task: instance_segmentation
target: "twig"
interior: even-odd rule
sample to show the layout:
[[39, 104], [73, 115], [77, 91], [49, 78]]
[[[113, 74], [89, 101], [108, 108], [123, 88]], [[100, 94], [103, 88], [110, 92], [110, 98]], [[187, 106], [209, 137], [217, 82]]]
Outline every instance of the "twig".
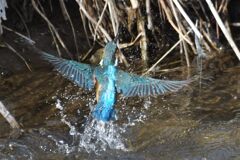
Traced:
[[49, 2], [49, 7], [51, 12], [53, 12], [52, 0], [47, 1]]
[[203, 4], [203, 1], [202, 0], [198, 0], [198, 2], [200, 6], [200, 9], [201, 7], [205, 20], [206, 18], [207, 23], [210, 23], [210, 20], [207, 13]]
[[115, 9], [116, 11], [116, 7], [114, 5], [113, 1], [107, 0], [106, 1], [108, 5], [110, 17], [111, 20], [114, 33], [115, 37], [116, 36], [118, 32], [119, 24], [118, 18]]
[[[204, 39], [199, 39], [196, 35], [196, 33], [194, 37], [197, 53], [197, 68], [199, 72], [199, 78], [200, 76], [199, 81], [199, 87], [201, 91], [202, 85], [202, 78], [203, 62], [203, 58], [206, 58], [206, 55], [202, 47], [202, 40]], [[198, 22], [196, 22], [196, 27], [198, 24]]]
[[85, 60], [89, 55], [92, 51], [95, 46], [96, 41], [97, 31], [101, 23], [105, 12], [108, 5], [106, 1], [103, 9], [103, 10], [99, 19], [96, 25], [94, 32], [94, 41], [92, 46], [84, 56], [82, 59], [83, 60]]
[[108, 5], [108, 4], [106, 1], [103, 9], [103, 10], [99, 19], [96, 25], [94, 33], [94, 42], [95, 44], [97, 33], [97, 31], [101, 23], [105, 12]]
[[166, 14], [163, 13], [165, 12], [163, 7], [161, 7], [161, 4], [159, 0], [158, 0], [158, 4], [159, 12], [161, 18], [164, 22], [166, 19]]
[[[88, 13], [84, 7], [82, 3], [82, 1], [78, 0], [75, 1], [78, 3], [78, 4], [80, 8], [80, 9], [83, 13], [88, 19], [89, 20], [94, 24], [96, 25], [97, 23]], [[107, 39], [109, 41], [113, 40], [112, 39], [105, 29], [100, 25], [99, 27], [101, 31]]]
[[[170, 52], [171, 54], [171, 51], [177, 47], [183, 39], [181, 39], [173, 45], [159, 60], [153, 65], [144, 73], [141, 75], [146, 75], [147, 74], [155, 68], [157, 64], [158, 65]], [[192, 30], [188, 31], [186, 35], [185, 36], [191, 32], [191, 31]]]
[[5, 42], [4, 41], [5, 46], [13, 52], [23, 60], [28, 69], [32, 72], [32, 70], [30, 66], [22, 55], [15, 50], [12, 46]]
[[[55, 45], [58, 53], [60, 57], [61, 55], [62, 57], [62, 53], [60, 49], [59, 45], [57, 41], [57, 37], [55, 35], [53, 30], [49, 24], [47, 22], [47, 25], [51, 34], [52, 37]], [[43, 13], [44, 14], [46, 15], [45, 11], [43, 7], [39, 1], [37, 0], [39, 6]]]
[[[202, 32], [207, 41], [214, 50], [219, 51], [219, 47], [218, 49], [217, 47], [214, 43], [209, 36], [209, 33], [208, 35], [204, 29], [202, 29]], [[210, 50], [209, 49], [209, 51], [210, 51]]]
[[213, 5], [211, 1], [212, 0], [206, 0], [207, 3], [210, 9], [216, 20], [224, 35], [228, 41], [230, 45], [234, 51], [240, 61], [240, 53], [238, 48], [232, 38], [228, 32], [221, 19], [219, 15]]
[[231, 23], [230, 25], [236, 27], [240, 27], [240, 23], [238, 22], [233, 22], [235, 23]]
[[[51, 26], [47, 23], [49, 29], [53, 39], [55, 45], [58, 53], [60, 57], [61, 55], [62, 57], [62, 53], [60, 49], [59, 45], [57, 41], [57, 37], [55, 35], [53, 30]], [[46, 14], [45, 12], [44, 9], [39, 1], [37, 1], [39, 6], [43, 13], [43, 14], [47, 15]]]
[[[186, 33], [186, 32], [180, 20], [179, 19], [178, 15], [172, 1], [170, 1], [170, 4], [173, 11], [173, 14], [176, 20], [179, 30], [181, 30]], [[186, 62], [188, 67], [190, 67], [189, 55], [188, 54], [188, 49], [185, 41], [182, 41], [181, 44], [183, 45], [180, 45], [185, 55]], [[181, 39], [182, 39], [180, 35], [179, 37]]]
[[132, 7], [132, 9], [137, 9], [139, 6], [138, 0], [130, 0]]
[[22, 22], [24, 26], [24, 27], [26, 30], [28, 37], [31, 37], [30, 34], [29, 30], [24, 20], [24, 19], [21, 14], [17, 8], [16, 6], [15, 8], [15, 4], [13, 7], [20, 18], [20, 19]]
[[54, 32], [58, 40], [62, 46], [71, 58], [72, 58], [72, 55], [67, 48], [59, 34], [54, 26], [43, 13], [39, 10], [35, 1], [36, 0], [31, 0], [32, 2], [32, 4], [34, 8], [39, 14], [48, 24]]
[[145, 22], [142, 15], [140, 8], [138, 8], [139, 13], [137, 19], [137, 29], [139, 34], [140, 32], [142, 36], [141, 37], [140, 41], [141, 57], [143, 61], [145, 66], [147, 66], [148, 60], [147, 44], [148, 40], [147, 35], [145, 28]]
[[190, 41], [192, 40], [186, 39], [188, 38], [184, 36], [175, 24], [172, 19], [171, 12], [167, 6], [166, 5], [164, 1], [160, 0], [159, 0], [159, 5], [160, 3], [163, 8], [164, 8], [163, 10], [165, 13], [169, 22], [175, 31], [178, 32], [178, 33], [188, 44], [192, 46], [194, 44]]
[[118, 58], [123, 62], [126, 67], [129, 67], [130, 66], [126, 58], [120, 49], [119, 50], [118, 54], [119, 53], [118, 55], [117, 53], [117, 58]]
[[3, 25], [2, 24], [3, 29], [5, 29], [11, 32], [12, 32], [17, 35], [21, 37], [26, 40], [33, 45], [35, 44], [35, 40], [34, 42], [31, 38], [27, 37], [24, 35], [16, 31], [12, 30], [12, 29], [7, 27]]
[[148, 23], [147, 26], [148, 29], [151, 30], [153, 29], [153, 24], [151, 14], [150, 0], [146, 0], [146, 6], [147, 20]]
[[83, 16], [81, 9], [79, 7], [79, 11], [83, 25], [85, 36], [86, 36], [87, 42], [90, 48], [91, 44], [88, 37], [89, 37], [88, 34], [86, 24], [86, 18], [87, 17]]
[[127, 43], [119, 44], [119, 48], [121, 49], [129, 47], [133, 45], [141, 38], [142, 34], [143, 33], [139, 33], [135, 39], [133, 40], [135, 41], [131, 41], [133, 42]]
[[13, 129], [20, 129], [20, 125], [18, 123], [15, 119], [6, 108], [2, 102], [0, 100], [0, 112], [2, 115], [10, 125]]
[[199, 31], [195, 26], [194, 24], [184, 10], [178, 1], [179, 0], [173, 0], [174, 3], [179, 10], [182, 15], [188, 23], [194, 32], [195, 32], [196, 36], [198, 36], [199, 39], [203, 38], [202, 37], [202, 35]]
[[59, 0], [61, 8], [62, 8], [63, 14], [66, 20], [67, 19], [69, 22], [72, 30], [74, 42], [76, 50], [78, 57], [78, 59], [80, 55], [77, 43], [77, 38], [74, 26], [71, 19], [66, 7], [65, 2], [63, 0]]

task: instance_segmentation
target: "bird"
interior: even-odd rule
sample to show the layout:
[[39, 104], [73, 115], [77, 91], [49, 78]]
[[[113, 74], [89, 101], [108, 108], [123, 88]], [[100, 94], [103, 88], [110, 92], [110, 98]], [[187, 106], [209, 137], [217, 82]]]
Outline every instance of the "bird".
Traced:
[[172, 92], [176, 91], [189, 84], [190, 80], [182, 80], [178, 81], [172, 80], [164, 80], [156, 79], [146, 76], [140, 76], [136, 74], [126, 72], [122, 70], [117, 67], [117, 59], [115, 55], [117, 49], [117, 45], [115, 41], [110, 41], [105, 46], [103, 55], [102, 59], [98, 65], [94, 65], [83, 63], [77, 61], [64, 59], [44, 52], [41, 55], [43, 59], [53, 65], [55, 70], [57, 71], [66, 78], [80, 87], [85, 89], [90, 90], [96, 89], [96, 104], [94, 108], [91, 112], [92, 117], [100, 121], [107, 122], [115, 119], [116, 113], [115, 111], [116, 95], [120, 93], [123, 97], [127, 97], [140, 96], [140, 97], [147, 96], [164, 94], [168, 92]]

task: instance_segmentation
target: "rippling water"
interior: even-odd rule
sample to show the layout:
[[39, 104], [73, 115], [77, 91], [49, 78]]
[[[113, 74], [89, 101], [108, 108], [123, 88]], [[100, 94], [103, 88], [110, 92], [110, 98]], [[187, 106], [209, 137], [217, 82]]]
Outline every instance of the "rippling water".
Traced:
[[234, 70], [214, 78], [203, 80], [201, 91], [197, 82], [179, 92], [164, 96], [149, 97], [143, 98], [122, 99], [120, 95], [116, 105], [118, 120], [113, 122], [107, 123], [99, 122], [91, 118], [90, 111], [91, 107], [94, 106], [94, 93], [84, 91], [80, 89], [61, 77], [47, 71], [40, 71], [32, 73], [23, 73], [0, 79], [0, 98], [24, 129], [24, 133], [18, 138], [9, 138], [11, 129], [1, 116], [0, 121], [0, 159], [103, 159], [163, 159], [170, 160], [174, 159], [193, 160], [217, 160], [231, 159], [235, 160], [240, 159], [240, 131], [239, 127], [240, 109], [240, 82], [239, 71]]

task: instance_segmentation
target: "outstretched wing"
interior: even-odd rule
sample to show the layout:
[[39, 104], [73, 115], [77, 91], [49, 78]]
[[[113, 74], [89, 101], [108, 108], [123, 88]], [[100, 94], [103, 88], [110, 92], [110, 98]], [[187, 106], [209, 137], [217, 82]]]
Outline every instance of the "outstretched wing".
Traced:
[[187, 80], [185, 81], [179, 81], [161, 80], [155, 79], [148, 77], [140, 76], [132, 74], [130, 74], [121, 70], [118, 70], [117, 73], [116, 87], [118, 92], [124, 94], [122, 95], [126, 97], [137, 96], [141, 96], [158, 95], [163, 94], [168, 92], [172, 92], [176, 91], [184, 86], [185, 86], [191, 82]]
[[79, 86], [86, 89], [93, 89], [94, 85], [93, 74], [94, 67], [91, 66], [87, 64], [80, 63], [75, 61], [62, 59], [46, 53], [44, 51], [42, 54], [42, 58], [47, 61], [53, 64], [54, 68], [65, 77], [73, 82]]

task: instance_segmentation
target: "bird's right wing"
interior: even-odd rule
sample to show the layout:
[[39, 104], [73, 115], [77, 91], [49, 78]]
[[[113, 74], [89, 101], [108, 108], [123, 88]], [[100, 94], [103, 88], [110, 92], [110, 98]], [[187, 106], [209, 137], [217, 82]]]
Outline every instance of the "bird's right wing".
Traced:
[[87, 64], [85, 64], [70, 60], [66, 60], [62, 58], [59, 58], [44, 52], [42, 52], [42, 55], [41, 55], [43, 59], [51, 63], [58, 72], [71, 81], [78, 85], [78, 86], [89, 90], [94, 88], [94, 82], [93, 75], [94, 67], [91, 66]]
[[178, 90], [184, 86], [185, 86], [191, 82], [190, 80], [181, 81], [161, 80], [143, 76], [139, 76], [135, 74], [131, 74], [123, 71], [122, 70], [118, 70], [116, 76], [117, 74], [116, 82], [116, 86], [118, 93], [122, 93], [124, 97], [139, 96], [159, 95], [169, 92], [173, 92]]

